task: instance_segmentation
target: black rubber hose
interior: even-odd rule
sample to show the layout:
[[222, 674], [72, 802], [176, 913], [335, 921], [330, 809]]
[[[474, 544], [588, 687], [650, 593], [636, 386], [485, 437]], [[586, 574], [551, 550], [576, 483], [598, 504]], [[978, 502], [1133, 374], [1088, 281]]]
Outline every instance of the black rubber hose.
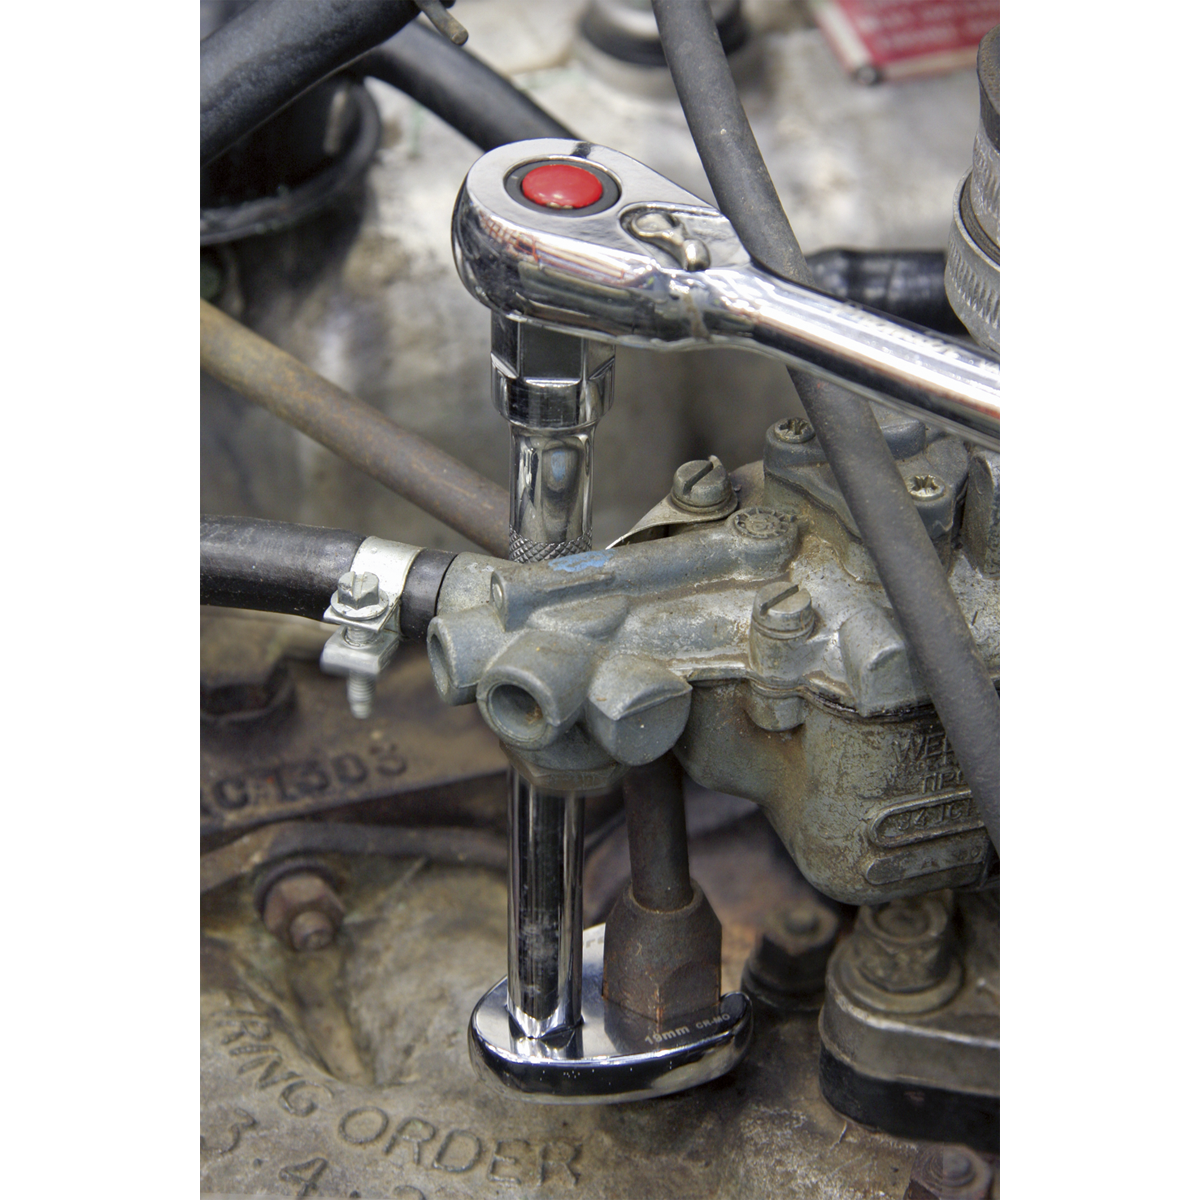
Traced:
[[[873, 560], [993, 842], [999, 852], [999, 699], [942, 567], [867, 403], [804, 372], [788, 371]], [[691, 0], [651, 0], [667, 60], [686, 119], [719, 208], [728, 217], [750, 255], [766, 269], [796, 283], [814, 287], [815, 282], [778, 197], [741, 103], [708, 6]]]
[[[252, 518], [201, 516], [200, 603], [322, 618], [341, 576], [350, 569], [365, 536], [347, 531], [303, 526]], [[422, 548], [413, 560], [406, 577], [400, 603], [399, 631], [404, 640], [422, 640], [435, 613], [442, 581], [456, 553]]]
[[322, 79], [395, 34], [418, 15], [419, 9], [409, 0], [258, 0], [201, 41], [201, 166], [208, 163]]
[[742, 105], [708, 5], [689, 0], [651, 0], [670, 72], [690, 131], [718, 206], [729, 219], [747, 251], [763, 268], [812, 288], [815, 279], [793, 234]]
[[437, 602], [443, 580], [450, 565], [457, 556], [454, 552], [424, 548], [415, 557], [406, 577], [401, 599], [399, 630], [404, 640], [423, 640], [437, 611]]
[[832, 248], [806, 256], [817, 288], [839, 299], [851, 301], [939, 332], [966, 337], [968, 333], [949, 304], [945, 287], [946, 254], [942, 251], [891, 251]]
[[470, 53], [432, 29], [418, 23], [410, 25], [384, 45], [369, 52], [352, 65], [354, 75], [374, 77], [404, 92], [485, 151], [511, 142], [534, 138], [552, 137], [575, 139], [576, 135], [505, 78]]
[[349, 570], [365, 535], [258, 519], [202, 515], [200, 526], [200, 603], [300, 615], [320, 620], [342, 575]]

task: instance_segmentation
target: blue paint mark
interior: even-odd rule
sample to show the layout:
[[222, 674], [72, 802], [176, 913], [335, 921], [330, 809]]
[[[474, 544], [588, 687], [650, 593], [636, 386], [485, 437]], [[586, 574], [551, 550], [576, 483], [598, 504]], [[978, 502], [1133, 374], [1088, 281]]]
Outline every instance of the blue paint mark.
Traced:
[[606, 564], [611, 556], [610, 552], [602, 552], [594, 551], [553, 559], [547, 564], [554, 570], [574, 573], [600, 567]]

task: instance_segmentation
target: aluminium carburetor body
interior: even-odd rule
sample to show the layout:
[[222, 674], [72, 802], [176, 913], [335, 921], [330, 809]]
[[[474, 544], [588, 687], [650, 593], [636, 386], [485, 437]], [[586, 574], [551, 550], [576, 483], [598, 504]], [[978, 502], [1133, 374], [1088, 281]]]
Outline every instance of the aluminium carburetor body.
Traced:
[[[736, 508], [689, 509], [668, 497], [612, 548], [535, 564], [514, 564], [472, 555], [460, 555], [447, 574], [429, 636], [430, 659], [441, 696], [450, 703], [474, 702], [505, 745], [548, 787], [567, 777], [608, 785], [629, 765], [645, 763], [672, 749], [697, 783], [758, 802], [809, 882], [841, 902], [875, 905], [939, 888], [983, 885], [998, 869], [995, 854], [865, 548], [808, 422], [791, 417], [768, 430], [763, 460], [733, 473]], [[877, 408], [887, 442], [941, 556], [984, 660], [999, 678], [999, 456], [937, 432], [916, 419]]]

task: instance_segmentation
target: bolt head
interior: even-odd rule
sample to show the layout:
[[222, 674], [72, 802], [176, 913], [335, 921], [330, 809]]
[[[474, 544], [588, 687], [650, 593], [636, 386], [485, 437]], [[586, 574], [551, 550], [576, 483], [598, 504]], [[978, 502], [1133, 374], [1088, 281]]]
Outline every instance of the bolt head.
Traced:
[[381, 601], [378, 576], [371, 572], [359, 572], [347, 571], [338, 580], [337, 603], [346, 610], [354, 612], [378, 606]]
[[307, 910], [298, 914], [292, 921], [289, 927], [289, 938], [293, 949], [299, 952], [314, 952], [328, 947], [334, 939], [335, 929], [329, 917], [322, 911]]
[[949, 906], [952, 901], [939, 893], [893, 901], [877, 909], [864, 908], [860, 910], [854, 938], [859, 972], [871, 983], [887, 992], [912, 993], [935, 987], [950, 975], [954, 961]]
[[808, 421], [798, 417], [791, 417], [777, 423], [774, 427], [774, 434], [780, 441], [790, 445], [804, 444], [812, 440], [816, 436], [814, 428]]
[[671, 493], [672, 499], [682, 506], [694, 509], [715, 508], [728, 502], [732, 495], [732, 489], [725, 467], [715, 455], [707, 459], [689, 461], [678, 468], [674, 476]]
[[[344, 908], [336, 893], [324, 877], [308, 870], [284, 876], [273, 884], [264, 899], [262, 917], [266, 929], [283, 944], [299, 951], [313, 950], [329, 944], [343, 920]], [[321, 944], [322, 930], [328, 928], [328, 938]]]
[[731, 519], [732, 526], [738, 533], [751, 538], [765, 540], [781, 536], [797, 523], [794, 516], [759, 507], [750, 507], [735, 513]]
[[835, 943], [839, 927], [839, 916], [831, 909], [812, 899], [805, 899], [782, 911], [773, 914], [764, 927], [748, 966], [752, 974], [768, 986], [779, 992], [799, 994], [819, 991], [823, 987], [826, 965]]
[[810, 594], [806, 589], [786, 581], [761, 588], [754, 598], [753, 621], [766, 631], [787, 634], [803, 634], [811, 631], [815, 618]]
[[930, 473], [919, 473], [906, 478], [906, 486], [909, 493], [915, 500], [931, 500], [941, 497], [945, 491], [945, 484], [939, 477]]
[[993, 1173], [988, 1164], [971, 1150], [955, 1146], [927, 1146], [918, 1152], [912, 1168], [912, 1179], [939, 1196], [972, 1198], [981, 1197], [987, 1192]]
[[961, 1186], [971, 1182], [975, 1175], [975, 1170], [970, 1157], [962, 1151], [951, 1148], [944, 1151], [942, 1157], [942, 1177], [945, 1182], [954, 1186]]

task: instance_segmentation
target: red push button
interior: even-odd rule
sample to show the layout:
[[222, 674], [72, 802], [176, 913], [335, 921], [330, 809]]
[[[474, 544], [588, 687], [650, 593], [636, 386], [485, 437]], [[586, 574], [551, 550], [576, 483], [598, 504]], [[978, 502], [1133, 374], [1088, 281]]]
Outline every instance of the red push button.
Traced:
[[566, 163], [550, 163], [533, 169], [526, 174], [521, 183], [522, 194], [529, 200], [541, 206], [559, 209], [577, 209], [584, 208], [598, 201], [603, 196], [603, 185], [595, 175], [581, 167]]

